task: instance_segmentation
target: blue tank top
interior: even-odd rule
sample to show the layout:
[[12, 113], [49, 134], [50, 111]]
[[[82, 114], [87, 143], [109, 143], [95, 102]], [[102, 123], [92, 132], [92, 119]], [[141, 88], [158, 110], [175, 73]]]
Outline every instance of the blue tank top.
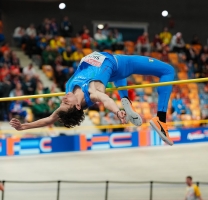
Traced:
[[67, 81], [66, 86], [66, 93], [71, 92], [73, 92], [74, 88], [78, 86], [82, 89], [87, 106], [88, 107], [92, 106], [94, 103], [91, 101], [90, 96], [88, 91], [89, 89], [89, 85], [91, 81], [99, 81], [103, 83], [106, 86], [109, 81], [111, 81], [111, 77], [115, 76], [115, 74], [117, 70], [117, 62], [114, 56], [106, 52], [100, 52], [102, 53], [94, 52], [93, 53], [83, 58], [80, 63], [77, 70], [76, 71], [72, 77]]

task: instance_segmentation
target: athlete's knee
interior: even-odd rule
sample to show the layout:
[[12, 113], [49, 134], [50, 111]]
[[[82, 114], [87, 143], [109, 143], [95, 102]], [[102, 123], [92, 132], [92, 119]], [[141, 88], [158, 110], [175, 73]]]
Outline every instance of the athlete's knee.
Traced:
[[167, 63], [168, 68], [167, 66], [167, 72], [174, 77], [173, 78], [175, 77], [175, 71], [174, 67], [168, 64]]

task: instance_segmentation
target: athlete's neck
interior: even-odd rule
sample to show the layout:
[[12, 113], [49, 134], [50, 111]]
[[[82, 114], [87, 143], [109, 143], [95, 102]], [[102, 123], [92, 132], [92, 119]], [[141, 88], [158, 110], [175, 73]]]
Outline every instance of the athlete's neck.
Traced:
[[86, 104], [84, 97], [84, 94], [80, 87], [76, 87], [73, 92], [76, 97], [78, 100], [78, 104], [80, 104], [83, 108]]

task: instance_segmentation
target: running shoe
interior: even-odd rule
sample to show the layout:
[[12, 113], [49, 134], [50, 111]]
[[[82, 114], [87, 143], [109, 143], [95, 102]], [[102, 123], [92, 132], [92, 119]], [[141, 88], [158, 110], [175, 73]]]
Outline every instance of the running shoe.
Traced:
[[158, 117], [155, 117], [150, 120], [150, 124], [154, 130], [158, 133], [161, 139], [168, 144], [172, 146], [173, 144], [173, 143], [170, 138], [169, 135], [167, 127], [167, 124], [163, 122], [160, 121]]
[[129, 121], [136, 126], [141, 126], [142, 122], [142, 118], [140, 116], [134, 109], [131, 104], [131, 101], [127, 98], [122, 98], [121, 101], [123, 106], [126, 113], [126, 119], [127, 123]]

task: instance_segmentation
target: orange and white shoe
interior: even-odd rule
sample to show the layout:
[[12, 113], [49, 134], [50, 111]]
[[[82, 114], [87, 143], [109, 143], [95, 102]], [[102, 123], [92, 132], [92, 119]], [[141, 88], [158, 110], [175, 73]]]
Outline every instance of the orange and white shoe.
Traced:
[[158, 133], [161, 139], [168, 144], [172, 146], [173, 144], [173, 143], [170, 138], [169, 135], [167, 127], [167, 124], [165, 123], [160, 121], [158, 117], [154, 117], [154, 118], [150, 120], [150, 124], [154, 130]]
[[126, 113], [126, 119], [127, 123], [129, 121], [136, 126], [141, 126], [142, 124], [142, 119], [140, 115], [135, 111], [131, 104], [130, 100], [127, 98], [122, 98], [121, 101], [123, 106]]

